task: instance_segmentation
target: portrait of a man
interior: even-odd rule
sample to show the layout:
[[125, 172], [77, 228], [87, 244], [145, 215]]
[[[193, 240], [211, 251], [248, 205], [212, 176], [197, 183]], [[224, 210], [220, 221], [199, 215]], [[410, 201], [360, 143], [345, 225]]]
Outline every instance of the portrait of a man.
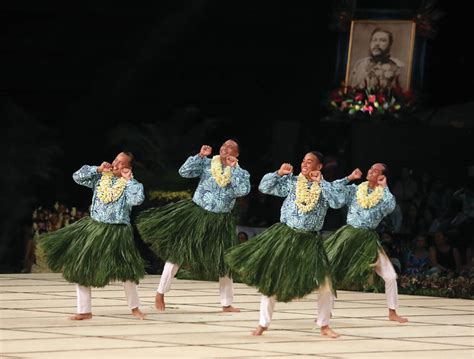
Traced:
[[391, 88], [398, 83], [405, 91], [410, 88], [411, 67], [414, 41], [414, 23], [410, 21], [353, 21], [351, 29], [351, 35], [347, 68], [346, 73], [346, 84], [352, 87], [362, 88], [367, 87], [372, 88], [376, 87]]

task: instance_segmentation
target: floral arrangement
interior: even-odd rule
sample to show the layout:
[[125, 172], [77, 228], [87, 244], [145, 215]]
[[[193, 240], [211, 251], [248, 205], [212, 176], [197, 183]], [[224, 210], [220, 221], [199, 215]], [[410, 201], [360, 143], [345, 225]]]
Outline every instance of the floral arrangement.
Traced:
[[392, 88], [386, 88], [378, 87], [370, 88], [366, 87], [361, 89], [343, 85], [331, 93], [330, 100], [330, 107], [335, 112], [346, 113], [352, 116], [359, 114], [371, 116], [382, 115], [387, 115], [397, 117], [400, 112], [413, 108], [413, 96], [411, 91], [404, 91], [398, 84]]

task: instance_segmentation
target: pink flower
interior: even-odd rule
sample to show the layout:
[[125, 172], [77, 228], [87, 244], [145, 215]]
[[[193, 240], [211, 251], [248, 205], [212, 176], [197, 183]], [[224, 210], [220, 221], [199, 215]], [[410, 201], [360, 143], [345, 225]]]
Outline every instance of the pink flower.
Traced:
[[361, 110], [364, 112], [369, 112], [369, 114], [373, 114], [372, 113], [374, 109], [374, 107], [370, 105], [367, 105], [367, 104], [363, 106]]
[[376, 96], [374, 95], [369, 95], [368, 100], [370, 103], [374, 103], [376, 100]]

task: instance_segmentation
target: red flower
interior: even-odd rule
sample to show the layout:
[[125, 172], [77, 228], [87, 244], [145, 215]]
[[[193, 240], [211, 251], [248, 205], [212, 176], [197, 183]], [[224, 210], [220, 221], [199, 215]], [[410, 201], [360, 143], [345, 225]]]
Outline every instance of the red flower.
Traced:
[[377, 99], [380, 104], [383, 104], [386, 100], [385, 96], [381, 93], [380, 92], [377, 96]]
[[364, 99], [364, 95], [360, 92], [357, 92], [354, 98], [355, 101], [362, 101]]
[[369, 103], [374, 103], [376, 100], [376, 96], [374, 95], [369, 95], [368, 98]]
[[362, 107], [362, 111], [364, 112], [368, 111], [366, 112], [369, 112], [369, 114], [373, 114], [372, 113], [374, 109], [374, 107], [369, 105], [365, 105]]
[[342, 96], [341, 98], [340, 92], [339, 90], [335, 90], [331, 93], [330, 98], [331, 96], [331, 101], [339, 102], [342, 101]]

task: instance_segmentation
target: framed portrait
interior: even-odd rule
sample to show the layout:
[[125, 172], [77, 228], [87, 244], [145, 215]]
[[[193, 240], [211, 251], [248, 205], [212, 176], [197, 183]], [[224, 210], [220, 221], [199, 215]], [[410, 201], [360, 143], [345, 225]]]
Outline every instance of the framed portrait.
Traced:
[[408, 20], [353, 20], [351, 25], [347, 58], [345, 82], [349, 86], [362, 88], [366, 86], [371, 88], [376, 87], [393, 87], [398, 83], [405, 91], [411, 89], [414, 45], [415, 41], [415, 22]]

